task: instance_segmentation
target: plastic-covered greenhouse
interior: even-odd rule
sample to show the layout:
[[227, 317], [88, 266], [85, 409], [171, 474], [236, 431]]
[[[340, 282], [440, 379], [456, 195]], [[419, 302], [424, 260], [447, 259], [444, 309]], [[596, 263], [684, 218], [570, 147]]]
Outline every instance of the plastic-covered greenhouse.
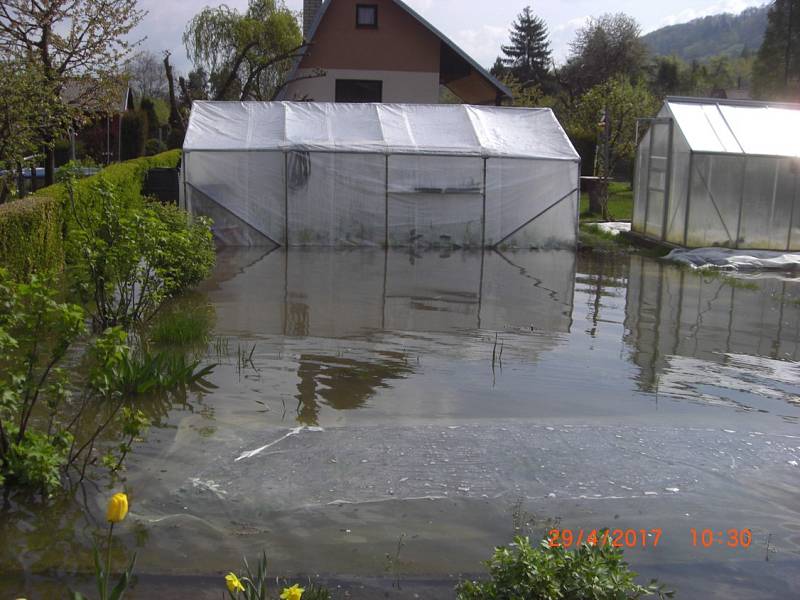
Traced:
[[639, 144], [636, 162], [635, 197], [632, 231], [648, 237], [688, 247], [718, 246], [770, 250], [800, 250], [800, 115], [800, 106], [794, 105], [687, 98], [668, 98], [657, 117], [651, 120], [648, 131]]
[[573, 246], [577, 238], [579, 158], [551, 110], [457, 105], [364, 104], [269, 102], [194, 102], [184, 145], [183, 201], [190, 212], [212, 216], [216, 238], [227, 245], [406, 246], [451, 246], [554, 247]]

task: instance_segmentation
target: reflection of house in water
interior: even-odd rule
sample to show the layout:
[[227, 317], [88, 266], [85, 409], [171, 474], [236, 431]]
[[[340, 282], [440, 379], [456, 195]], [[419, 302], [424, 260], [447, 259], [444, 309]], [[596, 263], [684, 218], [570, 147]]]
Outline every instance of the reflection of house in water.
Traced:
[[532, 329], [566, 333], [571, 325], [576, 255], [570, 251], [529, 251], [505, 254], [490, 251], [412, 254], [401, 251], [366, 250], [342, 251], [294, 250], [287, 252], [279, 250], [254, 259], [253, 249], [229, 250], [220, 253], [220, 266], [214, 280], [221, 290], [214, 297], [219, 329], [231, 333], [275, 334], [293, 336], [345, 337], [383, 330], [426, 331]]
[[355, 409], [365, 405], [368, 399], [373, 396], [377, 388], [388, 387], [388, 381], [402, 378], [414, 370], [408, 365], [405, 354], [394, 352], [381, 352], [376, 361], [357, 360], [320, 354], [303, 354], [299, 357], [297, 405], [298, 422], [308, 425], [317, 425], [320, 408], [319, 404], [323, 403], [337, 410]]
[[[790, 362], [800, 360], [800, 284], [776, 278], [759, 279], [756, 286], [722, 276], [700, 274], [634, 255], [630, 263], [625, 325], [627, 343], [631, 346], [633, 362], [640, 368], [639, 382], [642, 389], [681, 396], [688, 387], [699, 393], [699, 399], [717, 403], [724, 400], [704, 391], [707, 385], [732, 391], [723, 402], [741, 405], [735, 398], [738, 391], [751, 392], [761, 396], [780, 398], [793, 402], [800, 382], [800, 369]], [[776, 389], [775, 385], [761, 379], [768, 376], [787, 385], [786, 389]]]

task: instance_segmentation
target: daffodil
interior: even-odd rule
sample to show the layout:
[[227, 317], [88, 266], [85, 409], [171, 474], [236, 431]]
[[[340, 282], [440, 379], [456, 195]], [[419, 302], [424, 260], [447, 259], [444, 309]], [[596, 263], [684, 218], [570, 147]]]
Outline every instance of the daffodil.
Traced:
[[228, 589], [231, 593], [235, 593], [241, 591], [246, 591], [243, 585], [237, 576], [231, 571], [225, 578], [226, 584]]
[[125, 493], [115, 493], [109, 501], [107, 509], [107, 521], [113, 524], [120, 522], [125, 518], [128, 512], [128, 499]]
[[295, 584], [289, 588], [285, 588], [280, 596], [280, 600], [301, 600], [301, 597], [304, 592], [304, 588], [300, 588], [298, 584]]

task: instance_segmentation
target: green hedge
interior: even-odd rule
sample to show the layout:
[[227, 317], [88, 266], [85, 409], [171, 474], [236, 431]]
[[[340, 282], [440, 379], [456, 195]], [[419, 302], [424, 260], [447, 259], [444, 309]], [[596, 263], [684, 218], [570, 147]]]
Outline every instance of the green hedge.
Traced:
[[[36, 196], [0, 205], [0, 266], [8, 269], [15, 278], [25, 277], [35, 271], [64, 268], [64, 252], [63, 235], [69, 232], [69, 226], [64, 224], [64, 207], [68, 198], [64, 184], [58, 183], [36, 191]], [[176, 167], [181, 157], [181, 150], [172, 150], [153, 156], [139, 158], [109, 166], [94, 176], [79, 180], [76, 185], [78, 194], [90, 187], [101, 175], [118, 188], [123, 199], [128, 205], [142, 203], [141, 193], [146, 172], [154, 167]]]
[[[146, 172], [151, 168], [162, 167], [177, 167], [182, 152], [177, 149], [152, 156], [139, 158], [111, 165], [105, 168], [98, 174], [78, 181], [76, 185], [78, 195], [85, 189], [89, 188], [101, 175], [109, 182], [117, 187], [125, 200], [129, 203], [138, 203], [142, 201], [141, 193]], [[37, 195], [53, 196], [62, 200], [67, 200], [66, 190], [63, 184], [59, 183], [37, 191]]]
[[57, 198], [36, 196], [0, 205], [0, 266], [5, 267], [15, 279], [27, 278], [32, 272], [48, 270], [62, 270], [64, 262], [64, 249], [62, 237], [62, 216], [61, 203]]

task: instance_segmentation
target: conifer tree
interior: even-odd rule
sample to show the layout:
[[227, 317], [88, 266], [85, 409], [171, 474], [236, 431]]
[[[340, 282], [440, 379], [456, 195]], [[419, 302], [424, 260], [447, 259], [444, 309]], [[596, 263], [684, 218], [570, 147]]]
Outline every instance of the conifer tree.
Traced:
[[758, 52], [754, 66], [754, 87], [757, 95], [768, 98], [788, 98], [796, 94], [800, 78], [800, 0], [775, 0], [769, 10], [767, 26], [762, 44]]
[[547, 27], [543, 20], [533, 14], [531, 7], [527, 5], [518, 16], [510, 31], [510, 44], [501, 46], [503, 56], [499, 60], [511, 75], [524, 86], [535, 85], [541, 85], [546, 82], [549, 76], [551, 53]]

